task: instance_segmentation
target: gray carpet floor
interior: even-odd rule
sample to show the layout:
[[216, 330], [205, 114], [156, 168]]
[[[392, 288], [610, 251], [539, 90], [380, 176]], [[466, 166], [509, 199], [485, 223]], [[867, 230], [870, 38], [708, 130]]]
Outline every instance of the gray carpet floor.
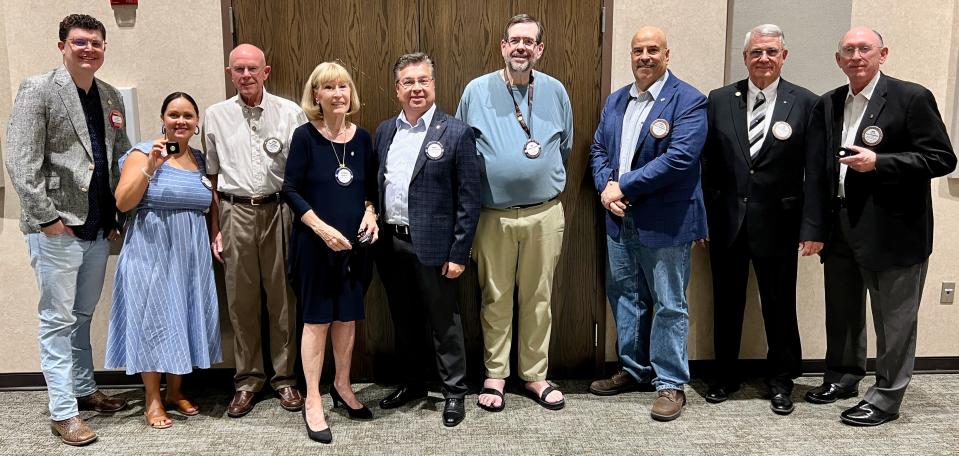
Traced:
[[350, 421], [342, 409], [330, 410], [329, 395], [323, 397], [334, 438], [333, 445], [320, 445], [307, 439], [300, 414], [283, 411], [274, 397], [265, 397], [249, 415], [236, 420], [225, 416], [229, 392], [212, 392], [195, 398], [203, 411], [199, 416], [187, 418], [173, 413], [174, 427], [157, 431], [146, 426], [142, 416], [142, 389], [110, 390], [110, 394], [121, 394], [131, 401], [131, 409], [112, 415], [82, 412], [101, 437], [98, 442], [83, 448], [65, 447], [48, 430], [45, 392], [0, 392], [0, 454], [183, 454], [334, 454], [445, 455], [449, 454], [512, 455], [757, 454], [818, 455], [832, 454], [925, 455], [959, 453], [959, 375], [917, 375], [911, 384], [899, 420], [874, 428], [852, 428], [839, 423], [838, 414], [845, 408], [856, 404], [859, 399], [849, 399], [829, 405], [811, 405], [801, 400], [802, 395], [821, 380], [816, 377], [800, 378], [794, 396], [797, 410], [790, 416], [776, 416], [770, 411], [761, 384], [748, 384], [723, 405], [704, 402], [705, 385], [697, 381], [687, 388], [688, 404], [679, 420], [663, 424], [650, 419], [649, 412], [655, 393], [630, 393], [612, 397], [596, 397], [586, 393], [587, 382], [558, 382], [567, 395], [567, 408], [549, 412], [520, 394], [507, 394], [506, 411], [491, 414], [474, 406], [475, 395], [468, 396], [467, 419], [457, 428], [444, 428], [441, 423], [442, 396], [434, 391], [427, 400], [394, 410], [381, 410], [374, 404], [391, 391], [387, 385], [355, 384], [359, 399], [372, 407], [376, 418], [370, 422]]

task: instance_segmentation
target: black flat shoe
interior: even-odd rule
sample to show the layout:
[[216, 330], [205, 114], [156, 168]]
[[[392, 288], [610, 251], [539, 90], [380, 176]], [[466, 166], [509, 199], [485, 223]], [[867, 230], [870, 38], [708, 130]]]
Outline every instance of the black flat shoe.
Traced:
[[426, 397], [428, 392], [423, 388], [413, 388], [403, 385], [387, 397], [380, 401], [379, 405], [381, 409], [390, 409], [399, 407], [409, 402]]
[[731, 394], [739, 390], [739, 386], [710, 386], [704, 398], [707, 402], [716, 404], [724, 402], [728, 399]]
[[302, 413], [308, 436], [311, 440], [319, 442], [324, 444], [328, 444], [332, 442], [332, 434], [330, 428], [328, 427], [322, 430], [316, 431], [311, 429], [307, 419], [307, 413], [305, 403], [302, 409]]
[[770, 399], [770, 407], [773, 412], [780, 415], [788, 415], [794, 411], [794, 405], [789, 394], [781, 393], [776, 393]]
[[333, 408], [337, 408], [341, 403], [347, 411], [350, 418], [356, 420], [373, 420], [373, 415], [371, 410], [364, 405], [360, 408], [356, 409], [351, 408], [342, 398], [334, 386], [331, 386], [330, 393], [333, 404]]
[[888, 413], [881, 410], [866, 401], [861, 401], [859, 404], [844, 411], [840, 415], [842, 422], [849, 425], [858, 426], [877, 426], [887, 422], [895, 420], [899, 418], [899, 413]]
[[823, 383], [822, 385], [809, 391], [805, 395], [805, 401], [816, 404], [827, 404], [832, 403], [840, 399], [844, 399], [854, 397], [858, 395], [856, 388], [849, 389], [834, 383]]
[[461, 423], [465, 417], [465, 413], [464, 398], [447, 398], [445, 401], [443, 415], [443, 424], [447, 427], [453, 427]]

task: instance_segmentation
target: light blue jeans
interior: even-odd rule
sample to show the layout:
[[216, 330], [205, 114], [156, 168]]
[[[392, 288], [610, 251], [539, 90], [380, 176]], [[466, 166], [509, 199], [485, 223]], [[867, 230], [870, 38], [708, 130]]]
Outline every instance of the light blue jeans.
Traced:
[[26, 234], [27, 248], [31, 263], [36, 275], [40, 296], [38, 308], [40, 364], [47, 384], [51, 419], [60, 421], [78, 415], [77, 398], [94, 393], [97, 389], [93, 376], [93, 363], [90, 342], [90, 324], [93, 313], [102, 291], [109, 248], [108, 241], [102, 238], [95, 241], [84, 241], [70, 235], [48, 236], [41, 233]]
[[617, 329], [618, 355], [624, 369], [639, 381], [652, 383], [658, 389], [682, 389], [689, 381], [687, 340], [689, 327], [687, 302], [685, 292], [689, 281], [691, 244], [662, 248], [651, 248], [642, 245], [635, 236], [630, 217], [626, 217], [619, 240], [607, 236], [608, 257], [607, 266], [607, 292]]

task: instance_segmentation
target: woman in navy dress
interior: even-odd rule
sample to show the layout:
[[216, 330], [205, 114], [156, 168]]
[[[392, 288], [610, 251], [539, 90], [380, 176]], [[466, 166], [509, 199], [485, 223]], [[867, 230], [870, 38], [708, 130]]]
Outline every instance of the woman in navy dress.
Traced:
[[372, 419], [372, 412], [356, 399], [350, 383], [350, 369], [356, 320], [364, 319], [364, 296], [368, 282], [368, 264], [364, 245], [376, 241], [378, 234], [375, 209], [377, 173], [376, 161], [369, 133], [347, 120], [348, 116], [357, 112], [361, 106], [353, 81], [346, 69], [339, 64], [327, 62], [316, 66], [305, 86], [301, 105], [310, 121], [296, 129], [292, 135], [283, 188], [283, 197], [294, 213], [289, 260], [290, 277], [304, 321], [301, 354], [307, 389], [303, 413], [310, 438], [328, 444], [332, 438], [324, 416], [319, 387], [327, 334], [332, 333], [335, 376], [330, 393], [334, 404], [344, 403], [352, 419]]
[[[120, 159], [121, 177], [115, 193], [117, 208], [121, 211], [137, 210], [128, 224], [115, 276], [105, 367], [110, 368], [126, 367], [127, 374], [141, 373], [146, 393], [144, 416], [148, 425], [159, 429], [171, 427], [172, 423], [165, 411], [167, 405], [186, 415], [196, 415], [199, 409], [181, 392], [182, 375], [190, 373], [194, 367], [207, 368], [222, 361], [217, 298], [213, 275], [207, 226], [204, 214], [210, 206], [212, 195], [201, 152], [189, 146], [189, 141], [198, 131], [198, 107], [191, 96], [177, 91], [165, 99], [160, 110], [165, 137], [137, 144]], [[161, 399], [160, 383], [165, 372], [167, 385], [165, 397]]]

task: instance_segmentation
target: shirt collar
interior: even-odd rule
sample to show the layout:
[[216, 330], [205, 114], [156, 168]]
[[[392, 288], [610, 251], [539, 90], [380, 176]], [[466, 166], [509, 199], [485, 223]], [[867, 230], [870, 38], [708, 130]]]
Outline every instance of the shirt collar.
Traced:
[[638, 99], [641, 94], [648, 94], [651, 99], [654, 100], [658, 97], [669, 76], [669, 71], [667, 71], [651, 85], [647, 91], [641, 93], [635, 83], [631, 85], [629, 93], [630, 97]]
[[759, 92], [761, 91], [767, 100], [773, 97], [777, 94], [778, 85], [781, 79], [782, 78], [777, 77], [777, 79], [761, 90], [754, 84], [752, 80], [747, 78], [748, 84], [748, 96], [750, 100], [754, 99]]
[[262, 90], [262, 94], [259, 105], [254, 106], [250, 106], [245, 103], [239, 93], [236, 96], [237, 103], [241, 108], [260, 109], [260, 110], [264, 109], [265, 105], [268, 101], [270, 95], [264, 86]]
[[847, 99], [854, 96], [862, 95], [867, 101], [871, 99], [876, 86], [882, 73], [877, 71], [877, 73], [859, 94], [853, 95], [851, 86], [850, 84], [847, 93]]
[[405, 125], [409, 128], [414, 128], [419, 125], [422, 124], [427, 127], [431, 124], [432, 119], [436, 109], [435, 102], [420, 118], [417, 123], [417, 125], [411, 125], [405, 116], [405, 112], [401, 110], [401, 111], [396, 120], [396, 124], [398, 129], [403, 127]]

